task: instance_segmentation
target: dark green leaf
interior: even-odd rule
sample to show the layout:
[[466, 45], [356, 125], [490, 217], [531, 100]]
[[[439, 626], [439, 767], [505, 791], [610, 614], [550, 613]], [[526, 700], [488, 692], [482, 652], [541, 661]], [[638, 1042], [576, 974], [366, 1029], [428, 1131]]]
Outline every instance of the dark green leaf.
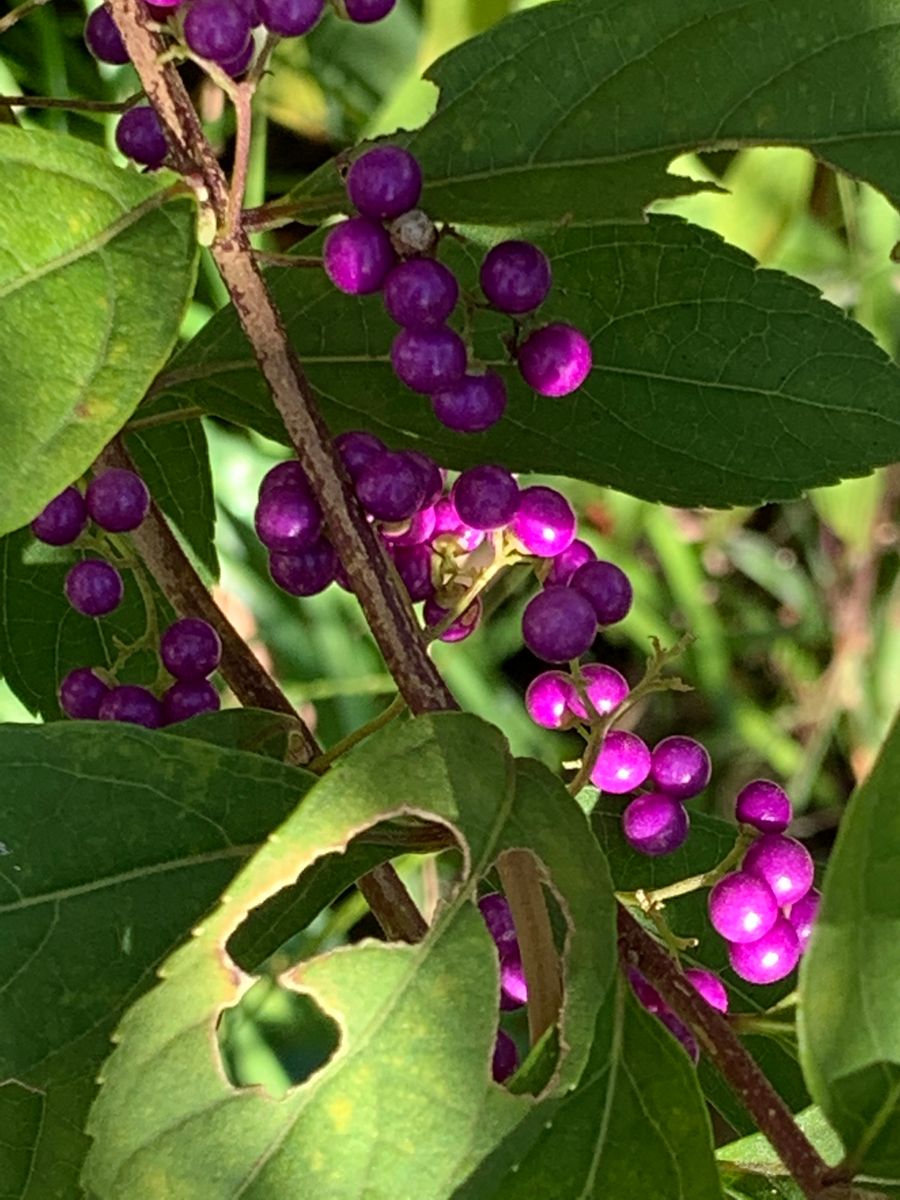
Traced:
[[178, 736], [196, 739], [226, 748], [261, 754], [279, 761], [284, 761], [287, 753], [290, 733], [297, 723], [295, 719], [285, 714], [258, 709], [235, 708], [198, 716], [180, 723], [173, 730]]

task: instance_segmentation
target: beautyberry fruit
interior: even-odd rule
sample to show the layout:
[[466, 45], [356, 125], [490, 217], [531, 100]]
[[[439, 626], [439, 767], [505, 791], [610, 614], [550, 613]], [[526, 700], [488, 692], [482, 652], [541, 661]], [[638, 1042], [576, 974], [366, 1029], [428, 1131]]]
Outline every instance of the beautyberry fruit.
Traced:
[[381, 289], [395, 261], [395, 255], [389, 238], [381, 225], [362, 217], [355, 217], [341, 222], [330, 229], [323, 244], [323, 263], [325, 271], [334, 285], [344, 293], [361, 295], [373, 293]]
[[625, 809], [622, 819], [624, 836], [633, 849], [647, 856], [659, 856], [669, 854], [680, 848], [688, 836], [689, 828], [689, 819], [687, 811], [679, 801], [663, 793], [649, 792], [635, 798]]
[[522, 619], [523, 640], [530, 651], [542, 660], [552, 663], [562, 663], [577, 658], [589, 648], [596, 634], [596, 619], [590, 602], [584, 597], [568, 588], [546, 588], [531, 599], [525, 608]]
[[38, 539], [47, 544], [57, 546], [68, 545], [75, 541], [83, 531], [87, 522], [87, 511], [84, 499], [77, 487], [69, 486], [52, 500], [48, 504], [31, 523], [31, 530]]
[[100, 617], [112, 612], [122, 600], [124, 589], [121, 575], [111, 564], [99, 559], [86, 559], [70, 568], [65, 578], [64, 589], [66, 597], [73, 608], [84, 615], [92, 617]]
[[560, 397], [570, 394], [583, 384], [591, 369], [592, 355], [589, 343], [582, 333], [573, 327], [562, 323], [553, 323], [537, 330], [518, 348], [518, 366], [524, 381], [538, 394], [550, 397]]
[[87, 489], [85, 500], [89, 515], [102, 529], [114, 533], [129, 532], [137, 528], [146, 517], [150, 504], [150, 495], [145, 483], [138, 475], [128, 469], [112, 468], [104, 471], [91, 481]]
[[58, 696], [61, 709], [69, 717], [75, 719], [97, 719], [100, 705], [110, 689], [91, 668], [84, 667], [75, 669], [67, 674], [59, 685]]
[[762, 778], [749, 782], [739, 793], [736, 800], [735, 813], [737, 821], [750, 826], [764, 833], [782, 833], [791, 822], [792, 810], [790, 801], [784, 790], [774, 782]]
[[205, 679], [217, 669], [221, 661], [222, 647], [218, 633], [208, 622], [198, 618], [182, 618], [171, 624], [163, 634], [160, 644], [160, 656], [165, 667], [176, 680], [187, 682], [195, 682]]
[[770, 930], [778, 917], [778, 903], [770, 887], [763, 880], [739, 870], [718, 881], [709, 892], [708, 905], [710, 920], [715, 930], [728, 941], [734, 943], [749, 943], [757, 940]]
[[613, 794], [623, 794], [638, 788], [646, 779], [650, 772], [651, 758], [649, 749], [640, 737], [628, 731], [614, 730], [606, 735], [596, 762], [591, 772], [591, 782], [602, 792]]
[[416, 207], [422, 188], [421, 168], [412, 154], [398, 146], [384, 145], [373, 147], [362, 154], [353, 162], [347, 176], [347, 192], [352, 205], [364, 216], [379, 220], [391, 220]]

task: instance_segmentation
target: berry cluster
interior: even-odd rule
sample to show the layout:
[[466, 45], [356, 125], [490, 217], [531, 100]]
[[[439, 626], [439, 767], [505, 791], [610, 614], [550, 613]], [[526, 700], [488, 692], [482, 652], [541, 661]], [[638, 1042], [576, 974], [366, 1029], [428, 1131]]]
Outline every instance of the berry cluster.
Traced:
[[[460, 299], [460, 286], [452, 271], [435, 256], [441, 240], [431, 220], [418, 208], [423, 182], [419, 162], [405, 149], [392, 145], [376, 145], [353, 161], [346, 176], [347, 196], [357, 214], [335, 225], [326, 236], [323, 252], [325, 271], [336, 287], [347, 294], [362, 295], [382, 292], [386, 312], [401, 329], [393, 341], [390, 358], [395, 375], [412, 391], [429, 397], [436, 418], [447, 427], [463, 434], [481, 432], [498, 422], [506, 407], [506, 388], [499, 374], [470, 367], [470, 347], [448, 323]], [[519, 319], [534, 312], [548, 296], [552, 280], [551, 264], [537, 245], [512, 239], [491, 248], [481, 264], [480, 283], [486, 306], [514, 317], [517, 365], [525, 382], [541, 395], [557, 397], [569, 394], [583, 383], [593, 364], [589, 342], [579, 330], [562, 323], [549, 323], [533, 330], [518, 344]]]
[[[181, 45], [187, 53], [210, 64], [232, 78], [243, 76], [253, 64], [257, 46], [252, 32], [259, 27], [266, 34], [293, 38], [309, 33], [322, 17], [327, 0], [156, 0], [146, 6], [152, 17], [160, 24], [160, 32], [175, 46]], [[115, 139], [122, 154], [151, 169], [161, 167], [169, 151], [163, 128], [154, 110], [147, 105], [129, 109], [119, 121]], [[90, 13], [83, 32], [88, 49], [101, 62], [122, 66], [130, 58], [108, 7], [104, 4]], [[331, 0], [338, 15], [358, 24], [369, 24], [385, 18], [396, 5], [396, 0]]]

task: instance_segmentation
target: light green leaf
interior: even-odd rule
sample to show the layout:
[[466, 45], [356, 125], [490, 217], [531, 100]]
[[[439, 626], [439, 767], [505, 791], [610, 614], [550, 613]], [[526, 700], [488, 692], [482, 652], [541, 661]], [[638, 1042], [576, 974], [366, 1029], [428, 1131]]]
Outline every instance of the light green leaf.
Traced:
[[255, 754], [244, 754], [167, 734], [102, 723], [72, 723], [40, 727], [0, 725], [0, 836], [0, 978], [0, 1079], [17, 1083], [0, 1091], [0, 1162], [11, 1147], [11, 1161], [0, 1173], [4, 1184], [15, 1179], [18, 1200], [67, 1200], [77, 1194], [77, 1178], [88, 1141], [81, 1131], [96, 1089], [94, 1081], [121, 1012], [153, 983], [155, 969], [228, 885], [236, 871], [301, 798], [312, 777]]
[[172, 176], [147, 176], [119, 169], [104, 151], [70, 137], [5, 127], [0, 128], [0, 346], [0, 421], [5, 432], [0, 447], [0, 534], [26, 524], [62, 488], [84, 473], [98, 453], [130, 416], [173, 347], [193, 287], [196, 265], [193, 207], [185, 202], [167, 203]]
[[871, 774], [854, 795], [845, 814], [825, 878], [823, 902], [801, 973], [801, 1004], [799, 1014], [801, 1058], [812, 1095], [842, 1139], [848, 1156], [858, 1169], [877, 1176], [900, 1179], [900, 889], [897, 885], [897, 862], [900, 855], [900, 725], [896, 723]]
[[[579, 810], [557, 779], [536, 763], [512, 761], [498, 732], [469, 715], [445, 714], [389, 726], [342, 758], [231, 887], [222, 906], [163, 968], [164, 982], [130, 1011], [121, 1026], [88, 1127], [94, 1141], [84, 1182], [99, 1199], [185, 1195], [199, 1200], [286, 1195], [300, 1179], [317, 1200], [359, 1196], [441, 1198], [534, 1103], [530, 1097], [514, 1097], [490, 1082], [490, 1056], [497, 1023], [498, 975], [495, 950], [473, 901], [477, 882], [505, 849], [527, 846], [540, 858], [570, 925], [565, 948], [565, 1001], [560, 1042], [564, 1049], [552, 1087], [555, 1092], [571, 1086], [584, 1068], [598, 1009], [611, 988], [615, 950], [613, 900], [603, 859]], [[229, 956], [228, 941], [251, 911], [329, 854], [342, 853], [356, 834], [386, 819], [405, 814], [441, 821], [454, 831], [464, 854], [461, 882], [421, 944], [363, 942], [304, 962], [282, 976], [282, 986], [306, 993], [341, 1026], [341, 1044], [328, 1065], [280, 1100], [227, 1084], [212, 1037], [218, 1018], [252, 983]]]

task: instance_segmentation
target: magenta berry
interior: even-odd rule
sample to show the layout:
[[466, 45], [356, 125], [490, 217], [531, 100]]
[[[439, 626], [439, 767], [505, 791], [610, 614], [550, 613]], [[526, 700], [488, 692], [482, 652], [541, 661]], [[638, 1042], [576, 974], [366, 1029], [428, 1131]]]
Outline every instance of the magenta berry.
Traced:
[[105, 4], [101, 4], [88, 17], [85, 25], [84, 36], [87, 47], [98, 61], [114, 65], [123, 65], [129, 61], [129, 56], [110, 11]]
[[517, 956], [519, 951], [515, 927], [510, 907], [506, 898], [499, 891], [482, 896], [478, 901], [478, 907], [501, 957]]
[[75, 719], [94, 719], [98, 717], [100, 705], [110, 689], [91, 668], [85, 667], [70, 671], [59, 684], [58, 695], [61, 710], [69, 717]]
[[710, 921], [717, 932], [729, 942], [750, 943], [760, 938], [771, 929], [778, 917], [778, 903], [770, 887], [762, 880], [743, 871], [731, 874], [718, 881], [710, 891], [708, 902]]
[[216, 670], [221, 661], [222, 647], [218, 633], [208, 622], [198, 618], [182, 618], [171, 624], [162, 636], [160, 644], [160, 656], [165, 667], [176, 680], [186, 682], [195, 682], [205, 679]]
[[384, 525], [381, 529], [381, 534], [385, 541], [392, 547], [414, 546], [430, 541], [434, 533], [435, 525], [435, 512], [434, 507], [428, 507], [417, 510], [408, 520], [397, 523]]
[[92, 617], [101, 617], [113, 611], [122, 600], [124, 589], [121, 575], [112, 565], [101, 559], [87, 559], [74, 565], [67, 573], [64, 584], [65, 595], [72, 607], [84, 615]]
[[512, 240], [495, 245], [486, 255], [480, 268], [480, 280], [483, 293], [493, 307], [511, 314], [530, 312], [543, 302], [551, 287], [551, 270], [549, 260], [538, 247], [529, 242]]
[[743, 859], [742, 870], [766, 882], [781, 906], [795, 903], [804, 897], [812, 886], [814, 875], [813, 861], [807, 849], [798, 840], [779, 834], [765, 834], [751, 845]]
[[424, 394], [431, 394], [442, 391], [458, 382], [465, 373], [467, 357], [465, 344], [458, 334], [446, 326], [430, 329], [404, 329], [395, 337], [391, 349], [391, 360], [394, 371], [400, 380], [414, 391]]
[[651, 779], [658, 789], [680, 800], [692, 798], [702, 792], [709, 782], [711, 774], [711, 764], [708, 752], [702, 744], [692, 738], [676, 735], [664, 739], [656, 745], [652, 753]]
[[164, 725], [170, 725], [202, 714], [216, 712], [220, 706], [219, 696], [214, 686], [205, 679], [193, 682], [177, 682], [166, 691], [162, 698], [162, 716]]
[[[482, 599], [479, 597], [440, 634], [438, 640], [449, 643], [455, 643], [466, 639], [479, 627], [483, 613]], [[423, 614], [426, 627], [433, 629], [442, 623], [448, 615], [448, 611], [432, 599], [426, 599]]]
[[191, 0], [184, 18], [184, 37], [188, 46], [195, 54], [218, 64], [235, 60], [244, 53], [251, 36], [251, 21], [240, 6], [232, 0]]
[[489, 371], [483, 374], [466, 374], [454, 384], [437, 392], [431, 397], [434, 414], [443, 425], [457, 433], [481, 433], [495, 424], [502, 418], [507, 402], [506, 387], [501, 377], [495, 372]]
[[554, 323], [535, 330], [518, 349], [518, 364], [521, 375], [527, 384], [541, 396], [560, 397], [570, 394], [583, 384], [591, 369], [592, 357], [590, 346], [583, 334], [573, 327], [562, 323]]
[[288, 37], [302, 36], [310, 31], [320, 19], [325, 6], [325, 0], [257, 0], [257, 12], [262, 23], [269, 32]]
[[736, 799], [735, 814], [738, 822], [749, 825], [763, 833], [782, 833], [790, 823], [792, 815], [791, 803], [785, 791], [773, 781], [758, 779], [750, 782], [740, 791]]
[[272, 579], [281, 588], [289, 594], [300, 597], [308, 597], [322, 592], [337, 578], [338, 558], [330, 543], [323, 537], [304, 550], [291, 554], [273, 553], [269, 559], [269, 568]]
[[543, 486], [531, 486], [520, 491], [518, 510], [510, 525], [511, 532], [527, 554], [543, 557], [554, 557], [567, 549], [574, 540], [576, 521], [575, 513], [563, 495], [554, 489]]
[[779, 915], [768, 931], [751, 943], [731, 943], [728, 948], [730, 964], [735, 973], [750, 983], [761, 985], [772, 984], [784, 978], [792, 972], [799, 961], [801, 949], [797, 934], [791, 922]]
[[679, 801], [663, 793], [649, 792], [635, 798], [626, 808], [622, 818], [624, 836], [633, 849], [646, 856], [660, 856], [672, 853], [683, 845], [689, 833], [689, 819], [686, 809]]
[[602, 793], [623, 794], [639, 787], [650, 773], [651, 755], [646, 743], [637, 735], [627, 731], [614, 730], [606, 735], [596, 762], [591, 772], [591, 781]]
[[517, 511], [519, 496], [519, 487], [511, 473], [501, 466], [486, 464], [462, 472], [452, 488], [453, 503], [462, 521], [474, 528], [482, 530], [492, 530], [501, 528], [509, 523]]
[[322, 513], [317, 501], [307, 485], [300, 486], [284, 484], [280, 486], [271, 485], [261, 491], [254, 518], [255, 530], [261, 542], [271, 551], [282, 553], [296, 553], [311, 546], [321, 535], [323, 522]]
[[492, 1057], [492, 1077], [495, 1082], [501, 1083], [515, 1073], [519, 1061], [517, 1048], [512, 1038], [501, 1029], [498, 1029]]
[[550, 729], [563, 729], [572, 723], [573, 701], [577, 701], [577, 693], [572, 679], [562, 671], [546, 671], [535, 677], [528, 686], [525, 696], [525, 705], [531, 719], [539, 726]]
[[390, 220], [400, 216], [416, 206], [422, 191], [422, 176], [420, 167], [414, 156], [401, 147], [386, 145], [371, 148], [358, 157], [351, 166], [347, 176], [347, 190], [350, 201], [361, 215], [378, 220]]
[[162, 723], [162, 708], [155, 696], [148, 689], [135, 685], [120, 685], [110, 690], [99, 706], [98, 717], [102, 720], [130, 723], [153, 729], [160, 727]]
[[124, 156], [151, 169], [159, 168], [163, 163], [168, 153], [168, 146], [162, 125], [154, 109], [146, 105], [139, 105], [128, 110], [120, 118], [116, 128], [115, 139], [117, 147]]
[[398, 522], [410, 518], [422, 504], [424, 497], [422, 478], [416, 464], [403, 454], [386, 451], [361, 471], [356, 481], [356, 491], [362, 505], [373, 516], [383, 521]]
[[456, 278], [448, 268], [436, 260], [422, 258], [401, 262], [391, 270], [384, 284], [384, 301], [387, 312], [399, 326], [416, 329], [433, 328], [443, 325], [452, 312], [458, 300], [459, 290]]
[[728, 1012], [729, 1002], [727, 990], [719, 977], [713, 973], [701, 968], [690, 968], [683, 972], [694, 988], [709, 1005], [724, 1014]]
[[89, 515], [101, 528], [109, 532], [119, 533], [132, 531], [140, 525], [149, 510], [150, 496], [146, 485], [138, 475], [128, 469], [112, 468], [104, 471], [90, 482], [85, 499]]
[[[602, 716], [608, 715], [625, 699], [630, 690], [627, 682], [620, 672], [613, 668], [603, 664], [586, 664], [581, 669], [586, 695], [595, 712]], [[574, 695], [569, 704], [571, 711], [582, 720], [588, 720], [591, 716], [573, 682]]]
[[579, 591], [588, 597], [594, 607], [599, 625], [608, 626], [623, 620], [630, 610], [633, 597], [631, 584], [626, 574], [615, 564], [601, 560], [586, 563], [576, 569], [570, 579], [569, 586]]
[[592, 606], [584, 597], [568, 588], [546, 588], [531, 599], [525, 608], [522, 619], [523, 640], [530, 651], [545, 662], [560, 663], [577, 658], [591, 646], [596, 632], [596, 621]]
[[786, 911], [786, 915], [797, 935], [802, 953], [808, 944], [821, 902], [821, 893], [813, 887], [805, 896], [793, 904]]
[[596, 560], [596, 555], [591, 547], [585, 542], [579, 539], [575, 539], [568, 548], [554, 558], [552, 565], [546, 579], [546, 583], [550, 585], [568, 585], [575, 571], [584, 564]]
[[268, 470], [261, 481], [258, 489], [261, 496], [277, 488], [284, 487], [299, 489], [308, 493], [311, 489], [305, 473], [299, 462], [293, 458], [279, 463]]
[[417, 602], [430, 599], [434, 596], [435, 587], [432, 576], [432, 565], [433, 553], [430, 547], [424, 544], [392, 546], [390, 552], [399, 575], [412, 601]]
[[70, 486], [50, 501], [31, 523], [31, 529], [36, 538], [46, 544], [57, 546], [69, 545], [81, 535], [87, 522], [87, 511], [84, 499], [76, 487]]
[[520, 956], [517, 954], [505, 957], [501, 955], [500, 964], [500, 1008], [504, 1011], [510, 1011], [520, 1007], [527, 1002], [528, 998], [527, 982]]
[[337, 288], [345, 293], [361, 295], [373, 293], [381, 289], [395, 261], [395, 254], [388, 235], [380, 224], [362, 217], [354, 217], [333, 226], [326, 236], [323, 247], [323, 264], [328, 277]]

